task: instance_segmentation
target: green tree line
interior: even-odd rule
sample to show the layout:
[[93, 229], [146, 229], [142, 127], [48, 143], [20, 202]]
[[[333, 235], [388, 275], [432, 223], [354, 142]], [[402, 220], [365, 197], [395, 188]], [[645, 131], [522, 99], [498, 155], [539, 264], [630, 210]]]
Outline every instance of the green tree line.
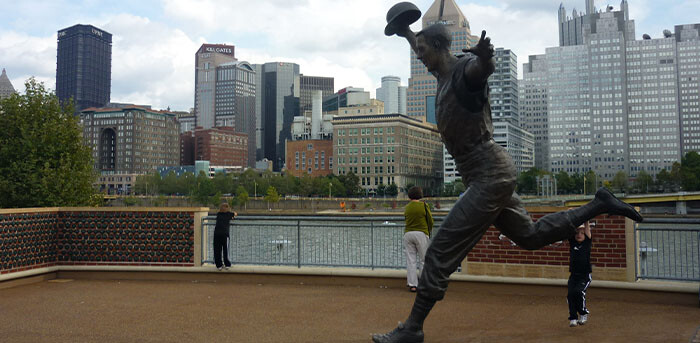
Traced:
[[[177, 176], [173, 171], [163, 177], [157, 172], [137, 177], [133, 191], [137, 195], [170, 195], [188, 196], [195, 202], [203, 204], [213, 203], [222, 197], [234, 197], [240, 204], [244, 204], [249, 197], [266, 197], [266, 201], [281, 196], [324, 197], [354, 197], [367, 195], [359, 184], [359, 178], [353, 173], [315, 177], [305, 176], [299, 178], [289, 174], [281, 175], [266, 171], [261, 174], [251, 169], [239, 173], [218, 173], [213, 177], [209, 177], [203, 172], [196, 176], [190, 172]], [[395, 197], [398, 193], [398, 188], [394, 183], [384, 187], [380, 186], [378, 190], [383, 195]]]
[[623, 171], [618, 172], [611, 180], [604, 180], [600, 178], [592, 171], [582, 174], [578, 173], [570, 174], [563, 172], [552, 174], [534, 167], [518, 176], [517, 189], [520, 194], [538, 194], [538, 185], [537, 178], [549, 175], [556, 181], [558, 194], [594, 194], [598, 187], [604, 186], [615, 192], [637, 194], [644, 194], [663, 193], [683, 191], [700, 191], [700, 155], [696, 152], [687, 152], [680, 162], [673, 163], [671, 170], [662, 170], [654, 176], [645, 171], [640, 171], [635, 178], [631, 178]]

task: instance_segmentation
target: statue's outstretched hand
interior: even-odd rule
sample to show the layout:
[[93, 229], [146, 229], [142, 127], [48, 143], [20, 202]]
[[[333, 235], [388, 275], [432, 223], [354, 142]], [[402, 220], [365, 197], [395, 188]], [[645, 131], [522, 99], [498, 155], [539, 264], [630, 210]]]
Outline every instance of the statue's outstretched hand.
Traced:
[[494, 46], [492, 45], [489, 37], [486, 37], [486, 32], [487, 31], [483, 30], [479, 41], [476, 46], [472, 47], [468, 49], [463, 49], [463, 52], [468, 52], [473, 54], [484, 60], [490, 60], [494, 55]]

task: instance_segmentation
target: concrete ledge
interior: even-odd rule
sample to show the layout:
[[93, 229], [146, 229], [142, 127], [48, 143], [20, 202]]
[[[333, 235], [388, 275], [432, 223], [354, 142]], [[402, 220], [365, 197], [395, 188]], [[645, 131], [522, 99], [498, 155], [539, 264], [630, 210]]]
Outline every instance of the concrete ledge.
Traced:
[[[56, 278], [55, 273], [64, 272], [115, 272], [138, 273], [215, 273], [222, 276], [229, 274], [255, 274], [309, 276], [334, 276], [368, 278], [406, 278], [406, 270], [380, 269], [306, 267], [301, 268], [282, 266], [237, 265], [228, 270], [219, 271], [212, 265], [205, 265], [201, 267], [154, 267], [122, 266], [60, 266], [44, 268], [3, 275], [0, 276], [0, 288], [9, 285], [15, 286], [20, 284], [44, 281], [45, 277]], [[651, 281], [645, 280], [634, 282], [606, 281], [593, 279], [590, 287], [634, 290], [685, 293], [698, 293], [700, 286], [698, 282]], [[567, 279], [528, 278], [492, 276], [479, 276], [454, 273], [450, 279], [459, 282], [472, 282], [518, 284], [554, 286], [566, 286]], [[26, 282], [17, 284], [18, 280], [26, 279]], [[41, 276], [45, 276], [42, 280]]]

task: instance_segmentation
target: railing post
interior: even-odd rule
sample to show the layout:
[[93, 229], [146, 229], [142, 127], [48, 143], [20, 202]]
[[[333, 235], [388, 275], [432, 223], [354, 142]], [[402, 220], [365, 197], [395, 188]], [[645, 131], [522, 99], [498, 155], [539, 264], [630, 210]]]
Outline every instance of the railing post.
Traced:
[[374, 221], [370, 220], [370, 235], [371, 255], [371, 269], [374, 270], [374, 245], [373, 222]]
[[300, 230], [300, 220], [297, 220], [297, 254], [298, 268], [301, 268], [301, 249]]

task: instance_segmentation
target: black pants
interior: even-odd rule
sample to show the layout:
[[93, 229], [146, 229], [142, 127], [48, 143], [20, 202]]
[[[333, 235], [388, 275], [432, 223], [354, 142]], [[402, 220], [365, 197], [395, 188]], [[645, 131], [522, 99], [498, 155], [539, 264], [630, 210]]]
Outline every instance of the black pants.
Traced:
[[231, 263], [228, 258], [228, 241], [229, 237], [222, 235], [215, 235], [213, 243], [214, 247], [214, 258], [217, 268], [222, 267], [222, 252], [223, 254], [223, 259], [226, 267], [230, 267]]
[[591, 280], [591, 274], [573, 273], [569, 276], [568, 285], [568, 290], [567, 299], [569, 310], [569, 320], [573, 320], [578, 319], [578, 314], [584, 315], [589, 313], [586, 307], [586, 291], [590, 284]]

